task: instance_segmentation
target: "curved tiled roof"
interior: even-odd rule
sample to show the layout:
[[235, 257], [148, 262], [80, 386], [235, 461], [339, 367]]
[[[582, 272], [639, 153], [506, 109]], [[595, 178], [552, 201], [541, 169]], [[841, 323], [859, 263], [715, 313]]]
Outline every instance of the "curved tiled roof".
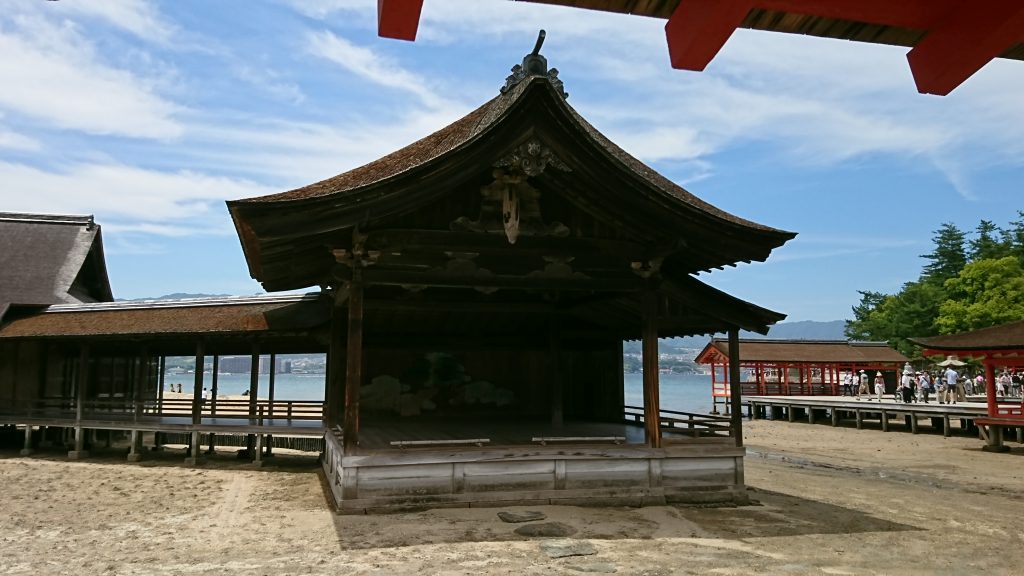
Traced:
[[[297, 189], [269, 195], [233, 201], [230, 205], [253, 205], [330, 197], [339, 198], [362, 187], [385, 181], [443, 156], [448, 152], [466, 145], [492, 127], [531, 89], [548, 89], [554, 96], [555, 90], [545, 76], [533, 76], [494, 98], [455, 122], [407, 146], [370, 163], [327, 179]], [[759, 224], [728, 213], [698, 198], [631, 155], [615, 144], [590, 124], [561, 97], [555, 96], [555, 100], [590, 141], [626, 170], [644, 181], [651, 187], [682, 203], [725, 222], [755, 230], [792, 236], [792, 233]]]
[[946, 351], [991, 350], [1004, 349], [1017, 349], [1024, 350], [1024, 320], [962, 333], [930, 337], [910, 338], [908, 340], [927, 349]]
[[[887, 364], [908, 362], [907, 358], [884, 342], [869, 342], [794, 340], [740, 339], [740, 362], [793, 363]], [[709, 353], [712, 348], [728, 358], [729, 346], [726, 339], [714, 338], [698, 356], [697, 361], [703, 363], [710, 363]]]
[[317, 295], [309, 296], [276, 296], [241, 298], [227, 298], [79, 304], [52, 306], [42, 312], [12, 320], [0, 329], [0, 339], [7, 338], [184, 335], [219, 333], [254, 333], [278, 330], [301, 330], [325, 323], [330, 313], [321, 305]]

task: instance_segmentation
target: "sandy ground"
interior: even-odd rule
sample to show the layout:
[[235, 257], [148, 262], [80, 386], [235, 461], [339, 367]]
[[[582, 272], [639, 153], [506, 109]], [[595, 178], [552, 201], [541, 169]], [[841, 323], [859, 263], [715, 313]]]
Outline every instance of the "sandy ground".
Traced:
[[515, 525], [500, 522], [494, 509], [449, 509], [381, 516], [337, 516], [328, 509], [314, 459], [278, 453], [269, 467], [255, 470], [223, 453], [196, 469], [183, 466], [181, 452], [167, 451], [138, 464], [125, 464], [122, 454], [99, 455], [87, 461], [67, 461], [57, 451], [20, 458], [14, 450], [0, 451], [0, 481], [4, 498], [0, 521], [0, 574], [421, 574], [575, 574], [581, 569], [631, 574], [1024, 574], [1024, 449], [1017, 443], [1009, 454], [983, 453], [980, 440], [801, 424], [759, 421], [747, 424], [747, 480], [757, 505], [737, 508], [652, 507], [643, 509], [539, 507], [548, 517], [579, 529], [573, 538], [594, 544], [596, 555], [553, 559], [542, 553], [539, 540], [514, 535]]

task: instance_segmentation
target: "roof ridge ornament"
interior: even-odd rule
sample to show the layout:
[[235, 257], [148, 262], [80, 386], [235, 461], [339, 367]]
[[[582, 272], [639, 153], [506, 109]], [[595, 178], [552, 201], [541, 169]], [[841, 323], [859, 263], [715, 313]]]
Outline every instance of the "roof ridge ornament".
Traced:
[[539, 32], [535, 46], [532, 52], [524, 57], [521, 64], [514, 65], [511, 70], [512, 74], [506, 78], [506, 83], [499, 91], [503, 95], [524, 80], [536, 76], [545, 77], [564, 99], [568, 99], [568, 94], [564, 89], [564, 84], [558, 77], [559, 71], [555, 68], [548, 68], [546, 58], [539, 53], [546, 37], [546, 32], [542, 28]]

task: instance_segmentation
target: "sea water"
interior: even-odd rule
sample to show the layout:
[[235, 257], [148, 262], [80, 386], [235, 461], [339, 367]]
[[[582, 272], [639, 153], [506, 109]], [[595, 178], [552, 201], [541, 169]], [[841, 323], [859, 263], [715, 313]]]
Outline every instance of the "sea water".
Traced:
[[[659, 374], [661, 409], [699, 413], [707, 413], [712, 409], [710, 376], [693, 374]], [[323, 400], [325, 392], [325, 374], [275, 374], [275, 398], [282, 400]], [[218, 395], [240, 395], [249, 389], [251, 377], [247, 374], [218, 374]], [[643, 406], [642, 374], [624, 374], [626, 405]], [[182, 392], [191, 392], [194, 381], [194, 374], [166, 374], [164, 384], [181, 384]], [[269, 392], [269, 374], [260, 374], [257, 397], [266, 398]], [[209, 389], [212, 385], [212, 375], [208, 373], [204, 375], [203, 386]]]

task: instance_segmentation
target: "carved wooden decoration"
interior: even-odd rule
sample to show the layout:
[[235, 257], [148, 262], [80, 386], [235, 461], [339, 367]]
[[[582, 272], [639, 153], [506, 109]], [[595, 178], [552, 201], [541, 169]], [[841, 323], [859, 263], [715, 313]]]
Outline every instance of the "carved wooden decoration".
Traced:
[[560, 222], [544, 223], [539, 203], [540, 191], [528, 183], [528, 178], [539, 175], [549, 167], [564, 171], [571, 171], [551, 150], [537, 139], [534, 138], [521, 144], [496, 162], [493, 172], [494, 181], [481, 189], [481, 206], [477, 221], [464, 216], [458, 218], [450, 224], [453, 231], [468, 231], [493, 233], [504, 232], [510, 243], [514, 244], [520, 235], [566, 237], [570, 230]]

